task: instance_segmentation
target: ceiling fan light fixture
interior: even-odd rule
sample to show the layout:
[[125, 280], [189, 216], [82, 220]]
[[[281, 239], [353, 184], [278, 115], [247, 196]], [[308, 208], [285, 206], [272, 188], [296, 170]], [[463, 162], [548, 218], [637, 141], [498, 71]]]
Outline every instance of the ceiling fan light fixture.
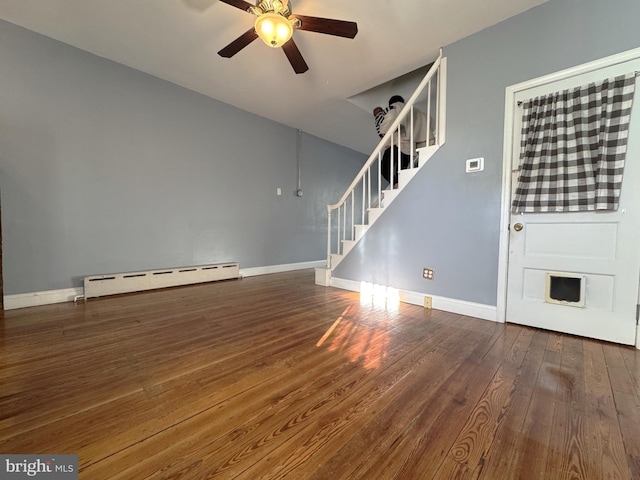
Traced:
[[275, 48], [281, 47], [284, 44], [290, 39], [293, 33], [293, 27], [290, 21], [279, 13], [267, 12], [257, 17], [254, 26], [256, 32], [266, 45]]
[[265, 44], [273, 48], [281, 47], [284, 53], [296, 74], [305, 73], [309, 68], [292, 37], [294, 29], [309, 31], [346, 38], [354, 38], [358, 32], [358, 28], [355, 22], [302, 15], [293, 15], [288, 0], [255, 0], [255, 6], [245, 0], [218, 0], [221, 2], [235, 7], [256, 16], [253, 26], [218, 52], [221, 57], [231, 58], [258, 38], [262, 39]]

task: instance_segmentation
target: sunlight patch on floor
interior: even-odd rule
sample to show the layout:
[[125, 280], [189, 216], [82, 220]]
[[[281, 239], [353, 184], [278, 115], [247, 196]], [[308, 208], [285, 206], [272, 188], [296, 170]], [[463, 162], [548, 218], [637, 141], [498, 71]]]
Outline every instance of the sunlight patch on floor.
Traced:
[[385, 308], [392, 311], [397, 311], [400, 303], [398, 290], [394, 288], [368, 282], [361, 282], [360, 289], [360, 303], [364, 306], [373, 306], [379, 308]]
[[[367, 282], [362, 282], [360, 292], [360, 305], [350, 304], [332, 324], [316, 344], [317, 348], [326, 345], [327, 351], [343, 353], [352, 362], [358, 362], [368, 370], [379, 368], [386, 358], [390, 339], [389, 329], [399, 309], [399, 293], [397, 289]], [[364, 321], [361, 315], [362, 311], [368, 312]], [[371, 317], [371, 309], [379, 313]]]

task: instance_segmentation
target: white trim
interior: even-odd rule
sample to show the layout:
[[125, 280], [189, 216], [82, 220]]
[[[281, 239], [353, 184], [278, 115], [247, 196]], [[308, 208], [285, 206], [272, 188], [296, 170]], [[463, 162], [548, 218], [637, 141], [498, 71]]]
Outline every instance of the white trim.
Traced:
[[[511, 154], [513, 149], [512, 132], [514, 121], [513, 116], [514, 112], [516, 95], [520, 92], [555, 82], [634, 60], [640, 59], [640, 47], [600, 59], [540, 77], [507, 87], [505, 93], [505, 114], [503, 146], [503, 167], [499, 248], [497, 291], [497, 321], [506, 322], [506, 306], [508, 262], [509, 256], [509, 232], [511, 188]], [[640, 340], [640, 333], [637, 334], [636, 346]]]
[[66, 302], [72, 301], [77, 297], [83, 295], [83, 287], [71, 288], [36, 292], [8, 295], [4, 295], [4, 309], [8, 310]]
[[447, 58], [442, 56], [442, 49], [440, 54], [441, 58], [438, 82], [438, 86], [440, 89], [440, 98], [437, 100], [440, 102], [439, 109], [438, 133], [439, 137], [438, 142], [439, 146], [443, 145], [446, 140], [446, 96], [447, 88], [446, 84], [447, 80]]
[[517, 92], [555, 82], [602, 69], [611, 67], [615, 65], [622, 64], [640, 58], [640, 48], [636, 48], [630, 50], [599, 59], [594, 61], [572, 67], [540, 77], [507, 87], [507, 89], [512, 89]]
[[329, 286], [331, 279], [331, 269], [326, 267], [325, 265], [321, 267], [315, 267], [315, 284], [323, 286]]
[[505, 120], [503, 146], [503, 158], [501, 204], [501, 213], [499, 231], [499, 246], [498, 267], [497, 290], [497, 320], [501, 322], [506, 322], [507, 279], [509, 252], [509, 224], [510, 220], [511, 182], [512, 175], [511, 170], [511, 156], [513, 147], [512, 140], [512, 132], [514, 124], [513, 114], [515, 103], [515, 92], [511, 91], [511, 87], [507, 87], [505, 97]]
[[332, 276], [330, 280], [330, 286], [333, 287], [351, 291], [358, 292], [359, 294], [360, 290], [361, 282], [334, 277]]
[[327, 264], [326, 259], [322, 260], [296, 263], [257, 267], [240, 269], [240, 277], [247, 277], [261, 275], [265, 274], [276, 273], [320, 267], [326, 267]]
[[[432, 297], [432, 308], [435, 309], [469, 316], [481, 319], [497, 322], [498, 320], [496, 307], [472, 302], [444, 297], [435, 296], [412, 291], [400, 290], [399, 293], [400, 301], [411, 304], [420, 306], [424, 306], [424, 297], [428, 295]], [[360, 292], [361, 282], [333, 277], [329, 281], [332, 287], [339, 288], [356, 292]]]
[[[497, 307], [478, 303], [438, 296], [429, 295], [432, 299], [432, 308], [435, 309], [459, 314], [496, 322], [497, 322]], [[427, 294], [417, 292], [405, 291], [400, 291], [400, 298], [401, 301], [415, 305], [424, 306], [424, 298]]]

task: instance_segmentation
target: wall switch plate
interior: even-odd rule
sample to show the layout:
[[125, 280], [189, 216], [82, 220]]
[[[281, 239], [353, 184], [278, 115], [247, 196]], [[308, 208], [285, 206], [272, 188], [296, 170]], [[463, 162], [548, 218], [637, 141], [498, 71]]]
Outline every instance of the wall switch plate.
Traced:
[[425, 267], [423, 270], [423, 278], [429, 280], [433, 280], [434, 276], [434, 269], [428, 268]]
[[282, 195], [282, 191], [280, 187], [277, 187], [276, 190], [276, 194], [277, 196], [281, 196]]

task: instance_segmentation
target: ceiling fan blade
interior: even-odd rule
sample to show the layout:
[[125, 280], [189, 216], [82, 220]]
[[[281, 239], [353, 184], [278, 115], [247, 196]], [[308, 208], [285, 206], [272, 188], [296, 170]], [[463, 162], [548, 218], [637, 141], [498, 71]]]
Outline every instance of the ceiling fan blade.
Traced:
[[294, 14], [289, 17], [300, 19], [301, 24], [298, 29], [348, 38], [354, 38], [358, 32], [358, 28], [355, 22], [346, 21], [309, 16]]
[[282, 48], [296, 74], [300, 74], [306, 72], [309, 68], [301, 54], [297, 46], [292, 38], [284, 44]]
[[248, 11], [249, 7], [253, 7], [256, 5], [247, 2], [243, 0], [219, 0], [222, 2], [240, 9], [246, 11]]
[[253, 27], [247, 31], [218, 52], [219, 55], [226, 58], [230, 58], [248, 45], [258, 37], [258, 36]]

